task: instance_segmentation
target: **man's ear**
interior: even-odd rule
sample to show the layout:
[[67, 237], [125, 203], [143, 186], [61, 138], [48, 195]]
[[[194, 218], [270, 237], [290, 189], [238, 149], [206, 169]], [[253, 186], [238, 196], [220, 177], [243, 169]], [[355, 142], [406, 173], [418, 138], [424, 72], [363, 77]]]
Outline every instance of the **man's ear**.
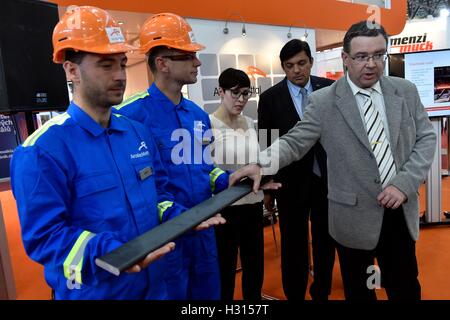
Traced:
[[310, 59], [311, 66], [313, 66], [314, 62], [314, 58], [312, 56]]
[[156, 57], [155, 60], [155, 65], [158, 72], [167, 72], [169, 71], [169, 67], [165, 58], [161, 57]]
[[341, 52], [342, 63], [343, 61], [344, 71], [347, 67], [348, 54], [344, 51]]
[[65, 71], [66, 75], [67, 81], [71, 81], [74, 83], [78, 84], [80, 81], [80, 70], [78, 65], [70, 61], [66, 61], [63, 63], [63, 67]]

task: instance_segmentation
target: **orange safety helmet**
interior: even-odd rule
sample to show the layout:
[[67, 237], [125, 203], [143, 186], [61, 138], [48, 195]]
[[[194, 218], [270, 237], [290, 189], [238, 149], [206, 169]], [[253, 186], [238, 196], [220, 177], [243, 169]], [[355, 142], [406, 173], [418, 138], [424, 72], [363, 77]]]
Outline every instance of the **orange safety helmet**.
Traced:
[[185, 51], [196, 52], [204, 49], [204, 46], [195, 42], [194, 34], [191, 27], [184, 18], [172, 13], [162, 13], [151, 16], [147, 19], [141, 29], [140, 34], [140, 52], [146, 54], [153, 48], [157, 46], [164, 46]]
[[108, 12], [102, 9], [90, 6], [75, 6], [67, 11], [55, 27], [53, 33], [53, 49], [54, 47], [53, 60], [56, 63], [63, 63], [65, 50], [70, 49], [92, 53], [105, 54], [125, 53], [126, 52], [138, 49], [126, 43], [126, 39], [122, 33], [120, 26], [109, 14]]

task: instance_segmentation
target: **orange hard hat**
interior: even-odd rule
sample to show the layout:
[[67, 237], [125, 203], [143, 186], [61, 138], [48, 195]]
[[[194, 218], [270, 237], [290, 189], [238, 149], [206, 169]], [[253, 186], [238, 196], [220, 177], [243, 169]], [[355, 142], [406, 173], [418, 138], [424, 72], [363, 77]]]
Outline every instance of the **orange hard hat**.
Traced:
[[102, 9], [90, 6], [73, 6], [67, 11], [55, 27], [53, 33], [53, 49], [54, 47], [53, 60], [56, 63], [63, 63], [65, 50], [70, 49], [92, 53], [103, 54], [108, 54], [123, 53], [137, 49], [127, 43], [119, 24], [110, 16], [108, 12]]
[[164, 46], [185, 51], [196, 52], [204, 49], [204, 46], [195, 42], [194, 34], [191, 27], [184, 18], [172, 13], [161, 13], [152, 16], [147, 19], [141, 29], [140, 34], [140, 49], [141, 53], [148, 53], [153, 48], [157, 46]]

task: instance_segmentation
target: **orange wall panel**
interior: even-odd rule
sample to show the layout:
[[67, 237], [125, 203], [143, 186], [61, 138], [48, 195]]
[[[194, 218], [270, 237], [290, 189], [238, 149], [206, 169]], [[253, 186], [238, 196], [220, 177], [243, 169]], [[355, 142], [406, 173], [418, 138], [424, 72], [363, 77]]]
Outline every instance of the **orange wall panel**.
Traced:
[[[334, 0], [266, 0], [254, 1], [230, 0], [219, 2], [214, 4], [210, 1], [196, 1], [174, 0], [167, 1], [157, 0], [147, 1], [135, 0], [52, 0], [62, 6], [77, 5], [90, 5], [112, 10], [156, 13], [163, 12], [172, 12], [186, 17], [215, 20], [227, 20], [240, 21], [239, 16], [233, 13], [239, 13], [247, 23], [304, 27], [318, 29], [347, 30], [351, 24], [369, 18], [372, 14], [367, 12], [367, 5], [355, 4]], [[392, 0], [391, 9], [381, 9], [381, 23], [386, 29], [389, 34], [400, 34], [406, 22], [407, 0]]]

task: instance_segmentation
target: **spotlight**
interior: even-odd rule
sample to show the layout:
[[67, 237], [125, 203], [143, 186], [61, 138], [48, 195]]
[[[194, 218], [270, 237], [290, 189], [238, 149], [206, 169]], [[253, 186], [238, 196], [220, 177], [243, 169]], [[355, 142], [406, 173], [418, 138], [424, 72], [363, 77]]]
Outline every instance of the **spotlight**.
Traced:
[[241, 35], [243, 36], [247, 36], [246, 35], [245, 22], [242, 27]]
[[307, 41], [308, 34], [306, 28], [304, 34], [300, 39], [303, 41]]
[[228, 34], [229, 32], [229, 30], [227, 26], [228, 20], [225, 24], [225, 26], [223, 30], [224, 35], [225, 34]]
[[287, 34], [287, 38], [290, 39], [292, 38], [292, 34], [291, 31], [292, 25], [291, 27], [290, 25], [289, 30]]

